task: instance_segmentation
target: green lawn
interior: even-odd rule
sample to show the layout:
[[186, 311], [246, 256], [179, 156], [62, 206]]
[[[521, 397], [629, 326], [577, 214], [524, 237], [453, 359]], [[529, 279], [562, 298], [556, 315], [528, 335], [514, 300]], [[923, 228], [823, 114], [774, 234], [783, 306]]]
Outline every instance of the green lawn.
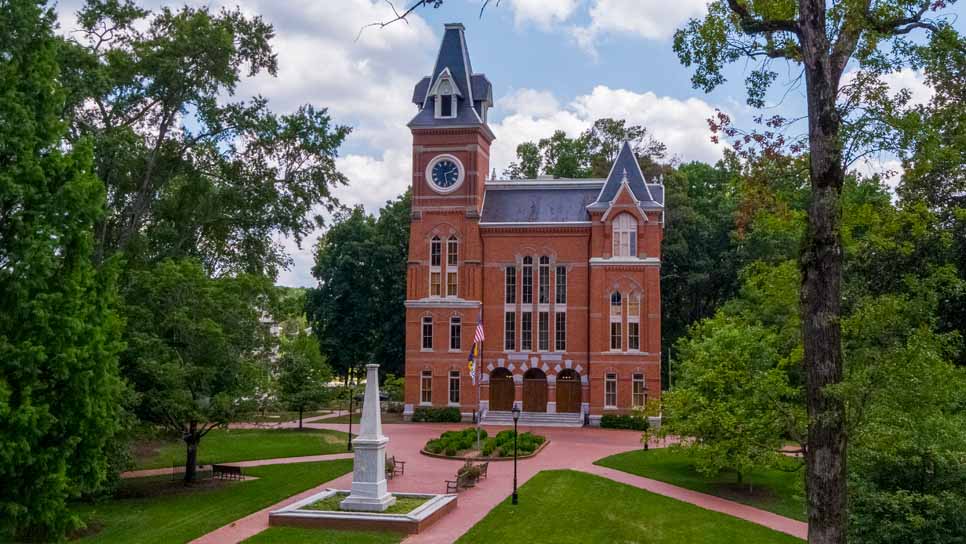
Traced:
[[400, 543], [405, 535], [386, 532], [361, 532], [315, 529], [308, 529], [285, 527], [272, 527], [244, 541], [244, 544], [392, 544]]
[[[397, 496], [396, 501], [382, 512], [388, 514], [406, 514], [425, 504], [430, 499], [426, 498], [402, 497]], [[328, 511], [341, 511], [340, 503], [348, 497], [349, 493], [338, 493], [327, 498], [304, 507], [306, 509]]]
[[[327, 430], [309, 429], [233, 429], [229, 430], [217, 429], [207, 434], [199, 444], [199, 463], [204, 464], [337, 453], [346, 453], [347, 433]], [[135, 464], [138, 469], [160, 468], [185, 465], [185, 445], [179, 440], [143, 442], [135, 446], [136, 455]]]
[[[281, 411], [262, 414], [256, 414], [244, 419], [244, 422], [269, 423], [276, 423], [292, 421], [298, 421], [299, 415], [297, 411]], [[303, 413], [303, 419], [326, 414], [331, 413], [329, 410], [316, 410], [314, 411], [307, 411]]]
[[574, 471], [542, 471], [520, 488], [518, 506], [512, 506], [508, 497], [457, 542], [464, 544], [480, 543], [527, 544], [532, 542], [561, 544], [597, 542], [665, 544], [802, 544], [801, 540], [751, 523], [593, 475]]
[[[393, 413], [383, 412], [381, 415], [381, 419], [384, 424], [388, 423], [392, 424], [399, 423], [403, 423], [402, 414], [400, 413]], [[322, 423], [331, 424], [348, 424], [349, 419], [347, 415], [343, 415], [332, 418], [327, 418], [321, 421]], [[357, 425], [361, 420], [361, 415], [357, 413], [353, 414], [352, 423]]]
[[647, 451], [639, 450], [615, 455], [598, 460], [596, 464], [728, 499], [806, 522], [806, 505], [801, 470], [791, 472], [774, 469], [757, 469], [743, 476], [743, 484], [738, 485], [735, 472], [723, 473], [714, 478], [707, 478], [696, 471], [686, 453], [672, 449], [660, 448]]
[[79, 503], [74, 510], [91, 526], [101, 527], [100, 531], [84, 538], [79, 542], [129, 543], [159, 543], [186, 542], [300, 492], [341, 476], [352, 470], [352, 460], [265, 466], [245, 469], [245, 473], [260, 479], [240, 482], [225, 482], [215, 487], [203, 488], [179, 488], [179, 484], [160, 478], [127, 480], [118, 493], [132, 498], [120, 498], [93, 505]]

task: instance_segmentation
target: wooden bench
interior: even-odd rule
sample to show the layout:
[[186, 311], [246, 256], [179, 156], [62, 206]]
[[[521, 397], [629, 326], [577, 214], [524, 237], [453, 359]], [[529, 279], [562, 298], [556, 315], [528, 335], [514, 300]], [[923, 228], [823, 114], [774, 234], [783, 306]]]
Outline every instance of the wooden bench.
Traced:
[[470, 478], [467, 474], [459, 474], [456, 480], [446, 480], [446, 493], [458, 493], [462, 489], [466, 488]]
[[390, 479], [394, 478], [395, 476], [399, 476], [404, 475], [404, 471], [405, 461], [400, 461], [393, 456], [389, 458], [392, 465], [392, 471], [388, 475]]
[[243, 480], [242, 468], [238, 466], [228, 465], [212, 465], [212, 474], [213, 478], [236, 480]]

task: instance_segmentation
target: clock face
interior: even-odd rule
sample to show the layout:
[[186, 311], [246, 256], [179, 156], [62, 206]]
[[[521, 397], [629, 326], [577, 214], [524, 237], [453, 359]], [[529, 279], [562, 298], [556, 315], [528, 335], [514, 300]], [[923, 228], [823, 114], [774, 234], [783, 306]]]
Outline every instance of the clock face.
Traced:
[[456, 158], [448, 155], [442, 155], [433, 159], [428, 166], [427, 171], [427, 176], [428, 180], [438, 192], [446, 193], [454, 190], [461, 184], [463, 175], [462, 170], [462, 166]]

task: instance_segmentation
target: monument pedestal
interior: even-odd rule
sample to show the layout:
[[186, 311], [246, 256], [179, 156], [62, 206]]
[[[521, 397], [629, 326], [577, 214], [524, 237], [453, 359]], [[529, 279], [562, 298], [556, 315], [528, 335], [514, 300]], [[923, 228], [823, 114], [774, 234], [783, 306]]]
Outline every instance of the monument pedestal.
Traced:
[[378, 386], [378, 364], [369, 364], [367, 368], [367, 375], [360, 433], [352, 442], [354, 450], [354, 464], [351, 494], [339, 504], [343, 510], [369, 512], [383, 512], [397, 500], [389, 493], [385, 473], [385, 448], [390, 439], [382, 434]]

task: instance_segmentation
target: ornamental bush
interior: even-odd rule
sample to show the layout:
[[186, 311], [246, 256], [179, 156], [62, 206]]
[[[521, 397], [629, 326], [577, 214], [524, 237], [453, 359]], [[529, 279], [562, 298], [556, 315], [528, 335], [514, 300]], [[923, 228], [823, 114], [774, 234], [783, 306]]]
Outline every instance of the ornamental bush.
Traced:
[[462, 418], [459, 409], [455, 407], [417, 407], [414, 411], [412, 418], [412, 422], [460, 422]]
[[[424, 447], [425, 451], [435, 454], [444, 454], [448, 456], [455, 456], [464, 451], [471, 450], [476, 447], [477, 431], [475, 427], [469, 427], [458, 431], [446, 431], [438, 438], [429, 440]], [[513, 453], [514, 432], [510, 430], [502, 431], [494, 437], [488, 437], [488, 433], [480, 428], [479, 435], [481, 443], [480, 452], [482, 456], [511, 457]], [[545, 437], [527, 432], [519, 435], [517, 441], [519, 455], [530, 455], [545, 442]]]
[[639, 415], [624, 415], [606, 414], [601, 417], [600, 426], [604, 428], [625, 429], [641, 431], [646, 431], [649, 427], [649, 423], [646, 417]]

